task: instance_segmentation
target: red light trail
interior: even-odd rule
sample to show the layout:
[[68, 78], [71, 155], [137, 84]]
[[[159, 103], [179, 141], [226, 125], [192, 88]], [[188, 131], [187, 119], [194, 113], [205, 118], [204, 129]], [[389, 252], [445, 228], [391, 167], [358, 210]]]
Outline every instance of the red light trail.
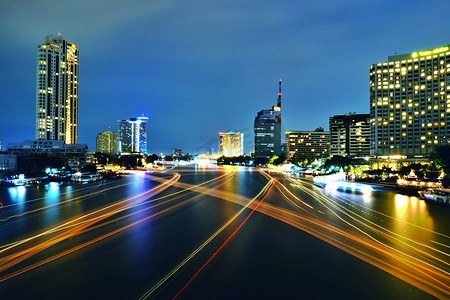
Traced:
[[258, 208], [261, 204], [267, 197], [275, 184], [275, 180], [270, 187], [266, 194], [258, 203], [249, 214], [241, 223], [235, 230], [216, 251], [203, 265], [192, 277], [185, 285], [175, 296], [173, 299], [176, 299], [183, 291], [194, 279], [208, 264], [221, 250], [231, 239], [241, 228], [247, 221], [250, 217]]

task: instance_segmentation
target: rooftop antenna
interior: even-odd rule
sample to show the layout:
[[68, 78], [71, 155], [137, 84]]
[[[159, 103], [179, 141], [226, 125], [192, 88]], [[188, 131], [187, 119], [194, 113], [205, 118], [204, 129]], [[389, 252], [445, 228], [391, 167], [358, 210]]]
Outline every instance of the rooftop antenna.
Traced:
[[281, 87], [282, 79], [279, 79], [279, 91], [278, 95], [277, 106], [281, 108], [281, 95], [282, 97]]

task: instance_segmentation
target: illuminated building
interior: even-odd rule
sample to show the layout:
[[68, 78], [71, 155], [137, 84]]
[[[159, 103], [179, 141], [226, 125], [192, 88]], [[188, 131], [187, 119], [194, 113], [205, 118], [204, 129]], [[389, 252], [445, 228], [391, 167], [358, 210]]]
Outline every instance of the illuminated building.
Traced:
[[61, 140], [68, 144], [76, 144], [78, 141], [78, 74], [79, 64], [78, 60], [79, 52], [75, 45], [59, 36], [47, 35], [44, 44], [38, 46], [37, 55], [36, 101], [36, 140]]
[[411, 158], [425, 156], [431, 151], [433, 146], [450, 143], [450, 129], [449, 125], [450, 119], [450, 46], [446, 46], [435, 49], [388, 57], [388, 62], [373, 64], [370, 68], [370, 105], [371, 129], [371, 144], [370, 153], [377, 156], [407, 156]]
[[322, 158], [328, 156], [329, 144], [330, 133], [323, 131], [323, 128], [319, 128], [314, 131], [290, 131], [286, 132], [286, 158], [295, 162], [300, 161], [304, 159], [311, 159]]
[[105, 131], [98, 134], [96, 140], [96, 152], [110, 154], [117, 154], [118, 138], [118, 137], [117, 133], [109, 131]]
[[366, 156], [370, 155], [370, 114], [349, 114], [351, 113], [343, 115], [336, 115], [329, 118], [330, 140], [330, 157], [335, 155], [346, 156]]
[[243, 138], [243, 133], [237, 132], [229, 132], [225, 133], [223, 132], [219, 132], [219, 155], [222, 156], [230, 157], [237, 156], [241, 156], [244, 154], [243, 147], [244, 143]]
[[271, 157], [274, 155], [280, 155], [281, 151], [281, 84], [282, 80], [280, 78], [279, 83], [279, 89], [277, 105], [272, 107], [271, 109], [259, 111], [254, 121], [254, 157]]
[[119, 154], [147, 154], [147, 128], [148, 117], [139, 117], [137, 118], [130, 118], [130, 120], [118, 120], [118, 150]]

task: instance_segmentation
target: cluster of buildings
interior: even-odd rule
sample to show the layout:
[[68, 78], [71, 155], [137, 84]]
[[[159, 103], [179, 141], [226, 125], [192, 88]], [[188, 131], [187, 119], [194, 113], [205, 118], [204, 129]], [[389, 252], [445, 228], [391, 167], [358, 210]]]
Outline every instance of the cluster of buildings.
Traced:
[[[0, 154], [0, 170], [13, 170], [17, 168], [17, 157], [25, 157], [40, 154], [55, 157], [66, 158], [70, 165], [77, 167], [85, 163], [88, 151], [87, 144], [78, 144], [78, 107], [79, 51], [74, 43], [68, 41], [59, 34], [57, 36], [51, 35], [46, 36], [44, 43], [38, 46], [37, 53], [36, 84], [36, 113], [35, 140], [29, 140], [19, 143], [11, 143], [7, 146], [6, 153]], [[110, 132], [101, 132], [97, 138], [97, 151], [109, 154], [147, 154], [147, 116], [118, 121], [118, 133]]]
[[[324, 131], [321, 127], [314, 131], [286, 131], [286, 158], [295, 161], [336, 156], [371, 157], [376, 160], [390, 160], [419, 161], [427, 158], [435, 145], [450, 144], [450, 45], [439, 48], [399, 55], [389, 56], [386, 62], [377, 63], [370, 66], [369, 96], [370, 114], [349, 113], [344, 115], [336, 115], [329, 118], [329, 131]], [[269, 110], [259, 111], [254, 124], [254, 155], [268, 157], [282, 152], [279, 147], [281, 138], [278, 124], [281, 123], [281, 80], [278, 104]]]
[[[258, 112], [254, 120], [254, 157], [270, 157], [286, 152], [286, 158], [297, 162], [306, 159], [317, 159], [334, 156], [369, 157], [377, 159], [391, 159], [395, 158], [416, 160], [425, 159], [435, 145], [450, 144], [450, 45], [439, 48], [399, 55], [389, 56], [387, 61], [371, 65], [369, 72], [369, 97], [370, 113], [366, 114], [351, 113], [329, 117], [329, 132], [320, 127], [314, 131], [292, 130], [285, 132], [285, 144], [282, 143], [281, 118], [281, 78], [279, 82], [278, 98], [276, 105]], [[81, 159], [88, 151], [87, 145], [78, 143], [78, 97], [79, 51], [75, 44], [59, 36], [48, 35], [37, 50], [36, 105], [36, 140], [9, 144], [0, 161], [0, 169], [7, 169], [14, 165], [12, 157], [37, 153]], [[118, 121], [118, 132], [106, 131], [99, 133], [96, 140], [96, 152], [121, 155], [138, 154], [147, 154], [147, 116]], [[243, 132], [219, 132], [219, 154], [226, 156], [243, 156]]]

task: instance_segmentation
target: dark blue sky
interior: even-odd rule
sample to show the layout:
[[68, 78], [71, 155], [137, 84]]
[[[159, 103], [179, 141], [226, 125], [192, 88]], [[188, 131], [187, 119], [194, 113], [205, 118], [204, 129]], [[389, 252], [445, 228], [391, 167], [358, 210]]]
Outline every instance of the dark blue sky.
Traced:
[[312, 130], [320, 126], [328, 129], [328, 116], [350, 112], [369, 113], [369, 68], [371, 64], [384, 61], [390, 55], [434, 48], [450, 44], [448, 11], [450, 6], [449, 0], [405, 1], [388, 0], [370, 1], [343, 0], [293, 1], [196, 0], [184, 1], [159, 0], [144, 1], [0, 1], [0, 137], [3, 141], [3, 149], [9, 143], [35, 138], [35, 96], [36, 48], [45, 40], [45, 35], [61, 33], [66, 39], [75, 43], [80, 51], [79, 108], [79, 142], [88, 144], [90, 150], [95, 151], [95, 138], [98, 133], [108, 129], [117, 130], [117, 120], [143, 115], [149, 116], [149, 152], [171, 152], [174, 147], [193, 154], [216, 137], [219, 131], [243, 130], [247, 141], [245, 153], [252, 151], [253, 121], [257, 111], [269, 108], [276, 103], [279, 77], [283, 79], [283, 130]]

